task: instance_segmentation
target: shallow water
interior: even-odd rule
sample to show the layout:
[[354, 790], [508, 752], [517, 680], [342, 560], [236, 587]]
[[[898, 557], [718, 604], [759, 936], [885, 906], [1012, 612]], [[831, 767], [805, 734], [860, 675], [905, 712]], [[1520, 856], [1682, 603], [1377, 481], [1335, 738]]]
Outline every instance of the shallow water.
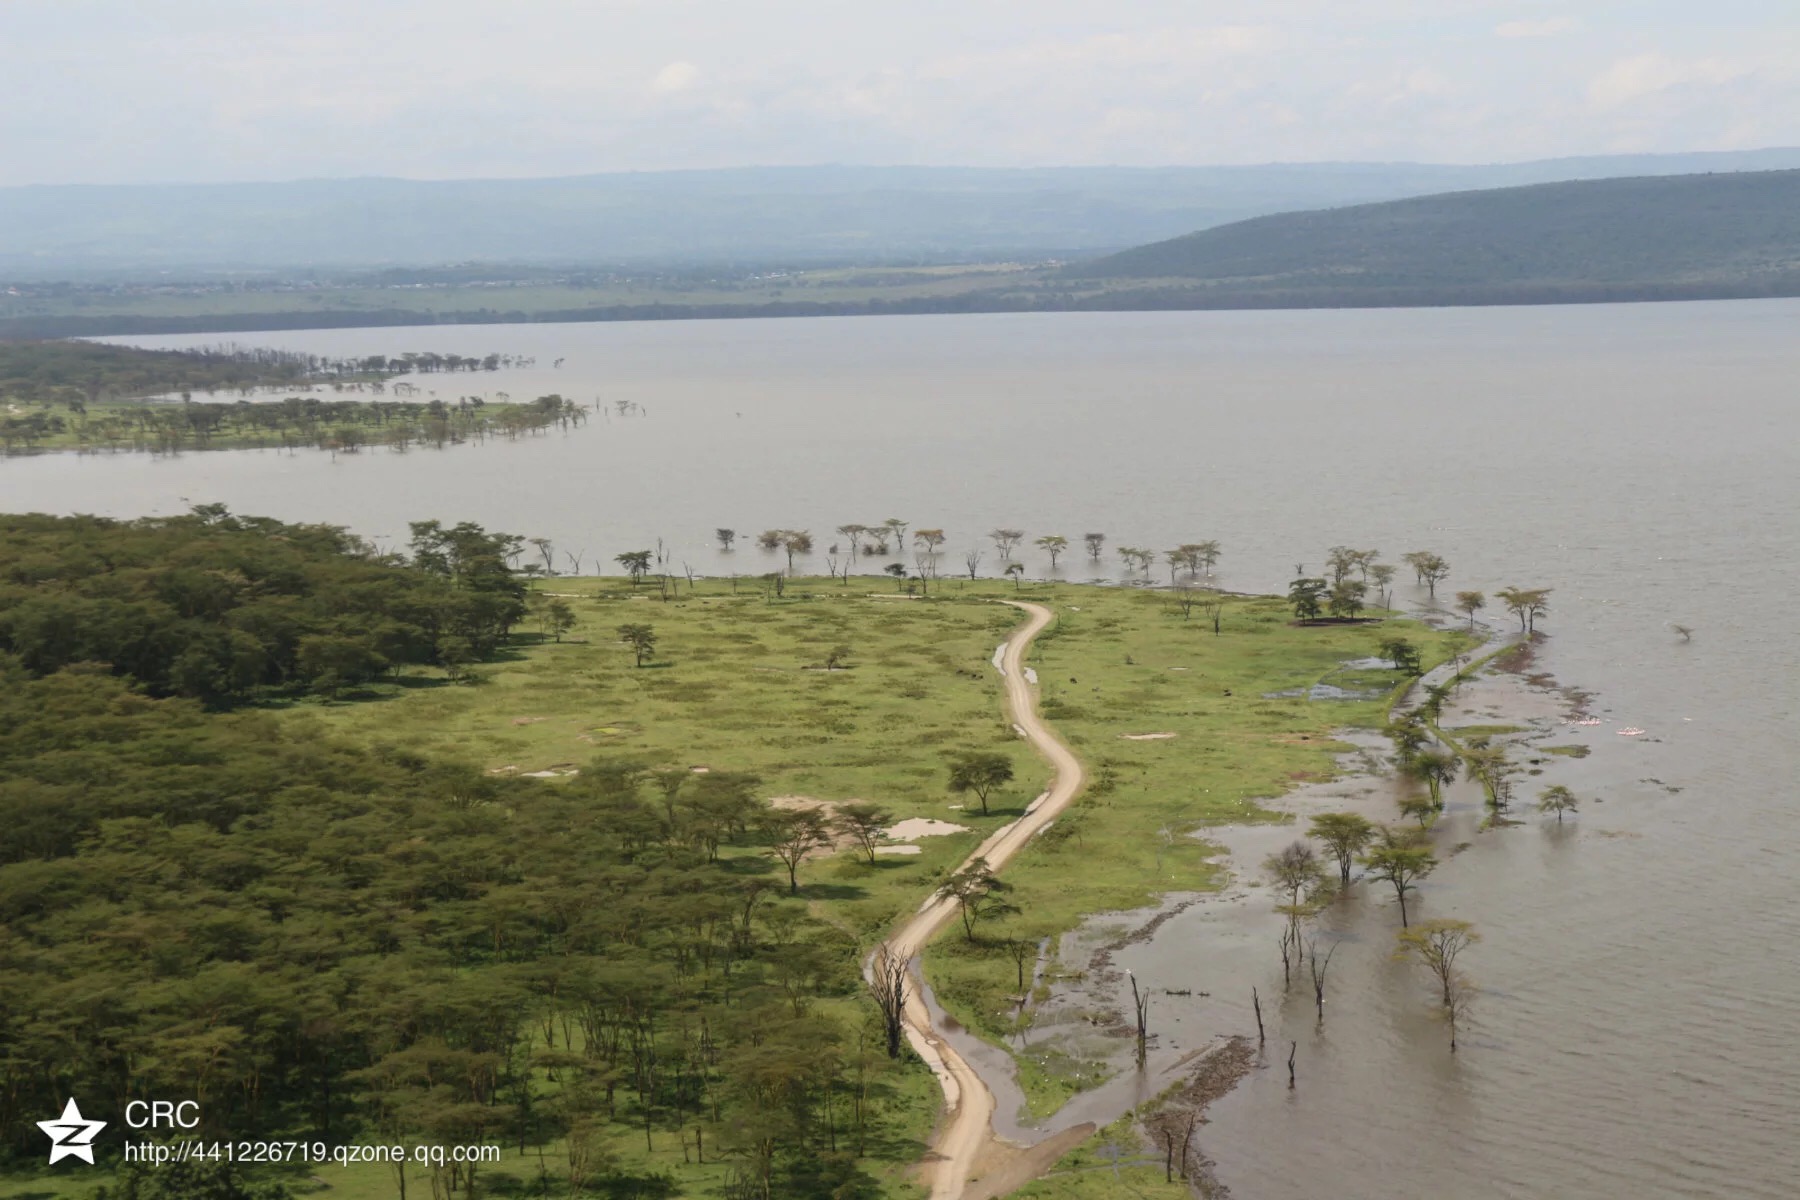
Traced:
[[[1476, 920], [1486, 939], [1465, 961], [1484, 991], [1461, 1053], [1450, 1058], [1416, 975], [1386, 959], [1391, 910], [1372, 897], [1333, 914], [1352, 941], [1336, 959], [1327, 1032], [1297, 1000], [1270, 1028], [1300, 1042], [1301, 1087], [1289, 1093], [1284, 1070], [1257, 1071], [1214, 1111], [1204, 1144], [1238, 1197], [1792, 1196], [1800, 1160], [1791, 1129], [1800, 1113], [1800, 967], [1786, 942], [1800, 908], [1790, 882], [1800, 861], [1796, 703], [1800, 640], [1788, 613], [1795, 582], [1800, 301], [1424, 311], [1052, 315], [392, 329], [236, 336], [238, 340], [339, 354], [426, 350], [566, 357], [564, 368], [420, 380], [446, 397], [486, 390], [637, 402], [645, 415], [601, 420], [571, 434], [413, 454], [44, 457], [0, 462], [0, 507], [139, 515], [217, 499], [240, 511], [339, 522], [396, 543], [409, 519], [473, 519], [602, 559], [657, 542], [700, 571], [769, 569], [758, 551], [713, 552], [714, 526], [828, 529], [895, 516], [950, 530], [950, 562], [998, 524], [1156, 546], [1219, 538], [1224, 587], [1274, 589], [1335, 544], [1438, 550], [1454, 564], [1446, 589], [1555, 586], [1541, 667], [1597, 695], [1596, 712], [1647, 737], [1584, 729], [1592, 756], [1556, 762], [1545, 777], [1596, 798], [1567, 829], [1524, 827], [1449, 836], [1472, 843], [1425, 884], [1424, 910]], [[1190, 984], [1280, 976], [1273, 945], [1219, 904], [1194, 919]], [[1218, 1032], [1254, 1032], [1246, 1001], [1219, 989]], [[1063, 559], [1067, 578], [1094, 571], [1078, 553]], [[1697, 630], [1684, 645], [1667, 623]]]

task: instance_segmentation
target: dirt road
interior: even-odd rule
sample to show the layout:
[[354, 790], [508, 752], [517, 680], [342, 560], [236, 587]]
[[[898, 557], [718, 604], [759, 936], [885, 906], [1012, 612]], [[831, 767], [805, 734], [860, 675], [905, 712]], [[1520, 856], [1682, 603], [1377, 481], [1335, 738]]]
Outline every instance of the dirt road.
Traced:
[[[915, 979], [907, 1001], [905, 1016], [909, 1043], [937, 1075], [944, 1092], [946, 1113], [925, 1168], [932, 1200], [962, 1200], [977, 1162], [996, 1140], [991, 1128], [994, 1097], [972, 1066], [935, 1030]], [[1023, 657], [1032, 640], [1054, 620], [1052, 611], [1040, 605], [1011, 601], [1031, 618], [1010, 637], [999, 657], [1010, 719], [1054, 769], [1050, 787], [1020, 819], [993, 833], [970, 857], [983, 857], [995, 872], [1068, 805], [1085, 781], [1083, 767], [1072, 751], [1053, 734], [1038, 715], [1033, 690], [1024, 668]], [[944, 925], [957, 918], [954, 901], [933, 896], [889, 943], [897, 953], [911, 961]]]

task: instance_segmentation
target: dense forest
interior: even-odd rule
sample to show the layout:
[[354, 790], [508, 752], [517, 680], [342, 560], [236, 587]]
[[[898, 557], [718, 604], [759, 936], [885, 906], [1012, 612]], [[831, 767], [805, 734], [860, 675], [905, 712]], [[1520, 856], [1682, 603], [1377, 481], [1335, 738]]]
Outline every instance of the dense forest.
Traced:
[[1260, 217], [1066, 267], [1066, 279], [1161, 279], [1205, 282], [1218, 294], [1308, 291], [1336, 294], [1391, 289], [1657, 288], [1661, 286], [1773, 288], [1800, 284], [1800, 170], [1583, 181], [1427, 196], [1330, 210]]
[[[754, 777], [723, 769], [666, 788], [646, 763], [604, 760], [557, 783], [507, 777], [397, 749], [357, 750], [255, 710], [217, 712], [177, 693], [243, 691], [436, 654], [459, 636], [477, 653], [505, 642], [521, 584], [505, 563], [512, 538], [421, 522], [408, 560], [375, 556], [336, 529], [289, 526], [210, 511], [169, 521], [7, 518], [0, 674], [0, 1101], [0, 1158], [41, 1156], [32, 1123], [74, 1094], [95, 1110], [117, 1114], [131, 1098], [198, 1098], [208, 1134], [555, 1147], [560, 1194], [577, 1195], [615, 1174], [614, 1137], [732, 1162], [731, 1195], [861, 1197], [873, 1183], [856, 1163], [893, 1136], [879, 1101], [889, 1060], [851, 1000], [860, 990], [854, 939], [810, 918], [762, 853], [765, 813]], [[433, 1194], [476, 1195], [473, 1166], [445, 1163]], [[647, 1181], [624, 1180], [605, 1194], [661, 1194]]]
[[98, 663], [151, 696], [185, 696], [218, 706], [286, 689], [334, 694], [404, 664], [434, 663], [453, 667], [493, 653], [525, 613], [524, 586], [509, 568], [522, 542], [466, 524], [446, 529], [432, 521], [414, 525], [411, 563], [379, 554], [341, 529], [233, 516], [219, 506], [203, 506], [188, 516], [123, 522], [89, 517], [0, 516], [0, 650], [35, 677]]

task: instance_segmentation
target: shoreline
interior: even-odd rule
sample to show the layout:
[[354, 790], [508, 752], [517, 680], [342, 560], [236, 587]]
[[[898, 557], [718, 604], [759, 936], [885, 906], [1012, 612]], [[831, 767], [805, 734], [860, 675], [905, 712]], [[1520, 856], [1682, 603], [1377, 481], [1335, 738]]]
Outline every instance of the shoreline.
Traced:
[[[1039, 977], [1050, 963], [1064, 963], [1084, 978], [1072, 986], [1066, 980], [1033, 1011], [1037, 1018], [1014, 1045], [1000, 1046], [976, 1036], [944, 1011], [927, 986], [920, 994], [940, 1035], [987, 1090], [989, 1138], [1012, 1152], [1004, 1168], [1013, 1187], [1040, 1176], [1074, 1143], [1164, 1097], [1197, 1091], [1199, 1110], [1226, 1097], [1248, 1072], [1273, 1064], [1265, 1048], [1249, 1046], [1241, 1019], [1252, 984], [1270, 983], [1266, 929], [1246, 956], [1245, 926], [1275, 926], [1272, 892], [1257, 876], [1256, 863], [1302, 833], [1306, 819], [1327, 811], [1353, 811], [1383, 825], [1396, 822], [1395, 802], [1410, 786], [1387, 766], [1388, 738], [1377, 730], [1345, 729], [1336, 736], [1347, 745], [1331, 778], [1305, 784], [1261, 803], [1287, 819], [1202, 827], [1188, 835], [1217, 847], [1210, 859], [1226, 869], [1227, 883], [1218, 891], [1170, 891], [1145, 909], [1092, 913], [1037, 962]], [[1564, 711], [1577, 711], [1580, 700], [1565, 689], [1490, 668], [1494, 661], [1523, 643], [1518, 635], [1478, 623], [1489, 638], [1460, 665], [1453, 659], [1395, 689], [1389, 711], [1416, 704], [1423, 687], [1454, 677], [1466, 682], [1446, 713], [1492, 717], [1493, 692], [1508, 692], [1502, 707], [1524, 726], [1519, 741], [1539, 740], [1557, 733], [1543, 709], [1543, 699]], [[1032, 1116], [1021, 1081], [1021, 1055], [1060, 1041], [1104, 1049], [1105, 1080], [1070, 1097], [1051, 1114]], [[1224, 958], [1254, 959], [1217, 975], [1207, 970], [1208, 950], [1190, 956], [1186, 974], [1157, 982], [1149, 970], [1165, 928], [1184, 917], [1238, 927]], [[1135, 969], [1153, 996], [1146, 1067], [1136, 1069], [1124, 1015], [1129, 999], [1127, 972]], [[1264, 995], [1265, 1007], [1284, 1002], [1277, 973]], [[1196, 1167], [1210, 1178], [1212, 1165], [1201, 1149]], [[1022, 1178], [1016, 1172], [1034, 1160], [1041, 1174]], [[1181, 945], [1211, 946], [1210, 942], [1170, 934]], [[1091, 1028], [1070, 1038], [1065, 1029], [1085, 1021]], [[1358, 904], [1381, 903], [1380, 895], [1359, 896]], [[1091, 1015], [1097, 1009], [1112, 1017], [1101, 1025]], [[1467, 817], [1468, 803], [1456, 804], [1458, 817]], [[1463, 847], [1440, 850], [1446, 861]], [[1001, 1195], [972, 1188], [968, 1196]], [[1429, 621], [1430, 610], [1412, 617]]]

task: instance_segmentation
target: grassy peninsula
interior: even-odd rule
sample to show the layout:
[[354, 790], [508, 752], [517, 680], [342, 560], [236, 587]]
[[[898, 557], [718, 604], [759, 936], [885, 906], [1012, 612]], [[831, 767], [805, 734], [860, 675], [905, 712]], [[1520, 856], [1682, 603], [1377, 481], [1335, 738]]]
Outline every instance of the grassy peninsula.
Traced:
[[[614, 579], [546, 579], [518, 589], [493, 571], [507, 543], [479, 531], [424, 526], [413, 560], [367, 560], [355, 544], [317, 535], [272, 553], [269, 525], [210, 513], [152, 523], [186, 544], [165, 587], [154, 566], [135, 567], [136, 608], [200, 651], [223, 629], [227, 652], [279, 634], [274, 616], [336, 610], [305, 596], [351, 588], [368, 628], [417, 651], [348, 678], [261, 672], [210, 704], [181, 695], [190, 665], [148, 690], [101, 646], [44, 658], [55, 628], [17, 618], [108, 575], [103, 536], [137, 537], [129, 523], [88, 522], [80, 552], [15, 556], [0, 609], [0, 670], [7, 672], [0, 806], [12, 822], [58, 795], [81, 796], [84, 837], [43, 825], [0, 864], [0, 995], [14, 1127], [52, 1091], [103, 1095], [109, 1053], [137, 1057], [130, 1086], [206, 1095], [220, 1134], [502, 1143], [502, 1162], [482, 1168], [481, 1194], [567, 1193], [572, 1170], [603, 1196], [906, 1196], [936, 1114], [937, 1084], [910, 1056], [889, 1064], [855, 964], [989, 832], [1014, 818], [1041, 788], [1043, 769], [1003, 719], [991, 657], [1020, 616], [995, 600], [1030, 598], [1058, 617], [1031, 649], [1045, 716], [1089, 766], [1091, 789], [1005, 870], [1019, 914], [946, 932], [926, 955], [925, 968], [951, 1011], [986, 1037], [1006, 1033], [1016, 966], [1007, 945], [1067, 930], [1085, 915], [1218, 884], [1192, 831], [1261, 815], [1259, 801], [1333, 769], [1334, 728], [1381, 722], [1397, 672], [1354, 664], [1403, 631], [1429, 666], [1462, 645], [1462, 636], [1395, 621], [1297, 625], [1281, 600], [1227, 596], [1218, 632], [1155, 590], [940, 580], [920, 599], [881, 579], [698, 582], [670, 593]], [[910, 841], [917, 854], [870, 854], [844, 838], [811, 848], [788, 886], [779, 814], [862, 802], [963, 828]], [[298, 1196], [323, 1183], [350, 1200], [393, 1195], [387, 1166], [314, 1166], [272, 1175]], [[28, 1146], [8, 1144], [0, 1196], [84, 1197], [92, 1177], [43, 1174]], [[980, 804], [948, 790], [946, 762], [965, 751], [1004, 756], [1015, 778]], [[50, 1011], [106, 1012], [117, 1032], [75, 1064], [56, 1054]], [[434, 662], [436, 613], [486, 615], [500, 623], [492, 645]], [[1025, 1076], [1035, 1103], [1050, 1105], [1077, 1086], [1072, 1076], [1038, 1065]], [[1101, 1197], [1111, 1175], [1061, 1175], [1028, 1194]], [[1154, 1168], [1125, 1172], [1146, 1196], [1184, 1195]], [[59, 756], [46, 747], [78, 727], [84, 749]], [[653, 631], [643, 659], [621, 638], [628, 627]], [[311, 582], [295, 582], [293, 556], [317, 558]], [[200, 901], [215, 915], [198, 930], [184, 924]], [[1322, 681], [1354, 699], [1311, 700]], [[328, 624], [325, 648], [355, 636]]]

